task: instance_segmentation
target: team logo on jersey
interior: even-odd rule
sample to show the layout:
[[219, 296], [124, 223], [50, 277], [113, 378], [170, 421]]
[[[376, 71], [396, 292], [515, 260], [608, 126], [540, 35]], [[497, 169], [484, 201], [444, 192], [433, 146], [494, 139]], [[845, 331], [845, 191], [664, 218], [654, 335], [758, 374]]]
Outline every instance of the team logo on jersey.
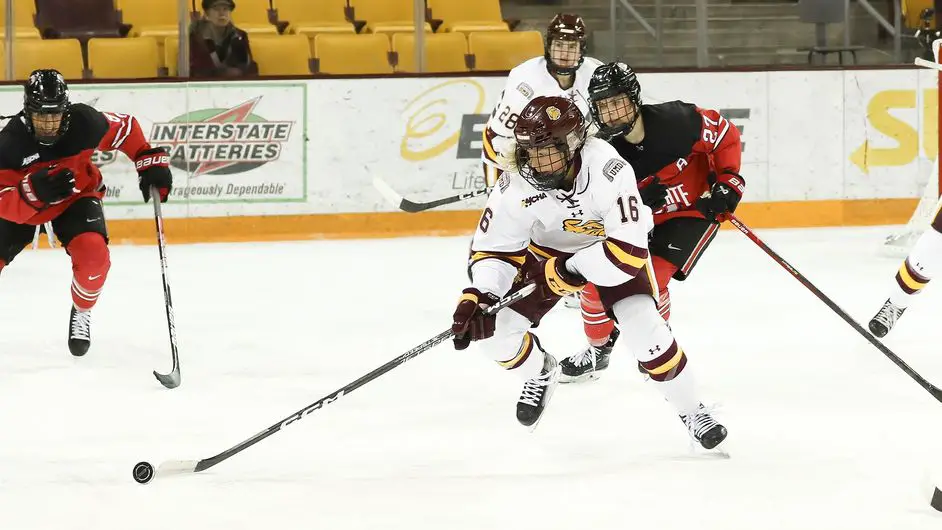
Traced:
[[285, 144], [289, 141], [295, 121], [270, 121], [252, 112], [263, 97], [259, 96], [230, 108], [210, 108], [193, 111], [173, 118], [168, 122], [154, 123], [149, 140], [156, 147], [164, 147], [170, 154], [171, 166], [191, 173], [193, 177], [210, 174], [223, 175], [246, 172], [279, 159]]
[[561, 112], [556, 106], [551, 106], [546, 109], [546, 113], [550, 120], [557, 121], [561, 116]]
[[605, 165], [603, 169], [603, 173], [610, 182], [614, 181], [615, 175], [623, 169], [627, 165], [625, 161], [617, 158], [613, 158], [608, 161]]
[[605, 232], [603, 224], [601, 222], [594, 220], [568, 219], [563, 221], [563, 230], [567, 232], [576, 233], [594, 237], [605, 237]]
[[539, 193], [539, 194], [531, 196], [521, 200], [522, 207], [526, 208], [539, 201], [548, 197], [545, 193]]

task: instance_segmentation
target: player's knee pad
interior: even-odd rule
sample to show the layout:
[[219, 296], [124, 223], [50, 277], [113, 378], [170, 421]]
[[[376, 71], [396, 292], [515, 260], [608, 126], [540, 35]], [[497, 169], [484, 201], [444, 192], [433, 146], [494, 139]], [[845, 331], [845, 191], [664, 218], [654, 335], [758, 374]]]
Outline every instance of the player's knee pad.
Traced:
[[103, 236], [96, 232], [85, 232], [74, 237], [67, 246], [67, 250], [72, 259], [73, 265], [73, 270], [93, 275], [106, 274], [110, 268], [110, 253], [106, 242]]
[[641, 365], [654, 381], [669, 381], [681, 373], [686, 365], [686, 357], [683, 351], [677, 344], [666, 321], [662, 318], [653, 299], [649, 296], [637, 295], [618, 301], [613, 307], [613, 311], [620, 324], [622, 341], [635, 356]]

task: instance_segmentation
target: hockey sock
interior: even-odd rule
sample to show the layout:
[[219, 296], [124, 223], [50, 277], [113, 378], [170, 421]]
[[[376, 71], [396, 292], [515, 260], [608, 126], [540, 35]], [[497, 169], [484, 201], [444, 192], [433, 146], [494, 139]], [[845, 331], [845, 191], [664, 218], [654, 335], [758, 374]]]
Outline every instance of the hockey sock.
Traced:
[[919, 293], [937, 273], [942, 266], [942, 234], [934, 228], [928, 228], [919, 238], [896, 274], [896, 285], [890, 297], [890, 302], [899, 307], [904, 308], [908, 306], [913, 296]]
[[585, 286], [580, 297], [582, 314], [584, 325], [584, 330], [590, 344], [595, 347], [599, 347], [605, 344], [608, 340], [614, 328], [614, 323], [607, 314], [601, 302], [598, 291], [595, 285], [590, 283]]
[[110, 254], [104, 238], [98, 233], [87, 232], [78, 235], [70, 242], [66, 249], [71, 257], [73, 266], [72, 297], [75, 307], [81, 311], [90, 310], [96, 303], [104, 285], [110, 266]]
[[497, 313], [496, 332], [493, 337], [482, 344], [489, 356], [503, 368], [526, 380], [539, 376], [543, 368], [545, 354], [536, 336], [528, 331], [532, 325], [529, 319], [510, 309]]
[[621, 326], [623, 339], [656, 386], [678, 413], [683, 415], [696, 411], [700, 403], [697, 394], [695, 382], [691, 374], [686, 371], [687, 357], [674, 338], [667, 323], [659, 314], [653, 299], [646, 295], [635, 295], [620, 301], [614, 305], [613, 310]]

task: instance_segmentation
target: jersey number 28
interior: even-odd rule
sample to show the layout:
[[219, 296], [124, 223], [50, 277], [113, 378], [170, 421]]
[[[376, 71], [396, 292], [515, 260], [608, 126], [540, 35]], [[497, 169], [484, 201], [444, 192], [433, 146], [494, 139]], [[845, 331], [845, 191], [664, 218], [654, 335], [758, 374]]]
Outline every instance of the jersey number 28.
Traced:
[[513, 130], [516, 124], [518, 118], [518, 114], [510, 112], [510, 106], [505, 106], [498, 118], [501, 123], [503, 123], [506, 128]]

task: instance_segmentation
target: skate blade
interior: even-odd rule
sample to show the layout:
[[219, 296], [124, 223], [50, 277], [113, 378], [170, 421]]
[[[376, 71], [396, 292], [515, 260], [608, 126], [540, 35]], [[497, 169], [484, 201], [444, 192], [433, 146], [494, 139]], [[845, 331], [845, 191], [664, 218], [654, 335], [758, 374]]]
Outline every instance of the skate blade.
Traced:
[[560, 375], [559, 382], [562, 384], [575, 384], [588, 382], [596, 380], [600, 378], [599, 372], [590, 372], [577, 376], [569, 376], [561, 373]]
[[545, 415], [556, 388], [559, 382], [559, 378], [561, 373], [561, 367], [557, 365], [555, 369], [551, 384], [547, 386], [547, 393], [543, 411], [534, 423], [528, 429], [529, 433], [533, 433], [539, 425]]

